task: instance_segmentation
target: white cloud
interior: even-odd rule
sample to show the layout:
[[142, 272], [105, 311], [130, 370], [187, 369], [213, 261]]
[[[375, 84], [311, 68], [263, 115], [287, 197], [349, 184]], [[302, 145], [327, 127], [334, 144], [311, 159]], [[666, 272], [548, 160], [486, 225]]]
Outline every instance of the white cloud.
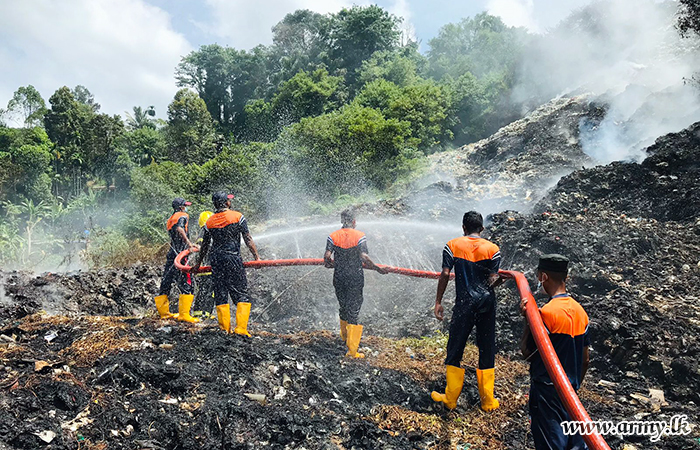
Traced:
[[272, 35], [271, 28], [283, 19], [285, 15], [300, 9], [308, 9], [322, 14], [336, 12], [345, 7], [349, 7], [355, 4], [364, 4], [366, 1], [336, 0], [261, 0], [254, 2], [246, 0], [205, 0], [211, 11], [212, 20], [208, 23], [199, 25], [202, 30], [224, 40], [223, 44], [242, 49], [249, 49], [259, 44], [268, 44], [272, 42]]
[[417, 40], [415, 28], [412, 21], [412, 12], [408, 0], [394, 0], [392, 4], [388, 7], [389, 12], [403, 19], [401, 27], [404, 37], [404, 41], [411, 40], [415, 41]]
[[496, 16], [500, 16], [507, 25], [512, 26], [525, 27], [534, 32], [540, 31], [540, 26], [535, 17], [535, 4], [534, 0], [488, 0], [486, 4], [487, 11], [491, 14]]
[[181, 57], [192, 49], [185, 37], [172, 28], [169, 15], [160, 8], [146, 4], [143, 0], [72, 0], [57, 2], [49, 0], [3, 1], [0, 7], [0, 65], [3, 75], [0, 85], [0, 108], [4, 106], [18, 86], [33, 84], [46, 99], [61, 86], [84, 85], [93, 93], [103, 112], [120, 115], [137, 105], [155, 105], [159, 116], [164, 118], [167, 105], [176, 90], [174, 70]]

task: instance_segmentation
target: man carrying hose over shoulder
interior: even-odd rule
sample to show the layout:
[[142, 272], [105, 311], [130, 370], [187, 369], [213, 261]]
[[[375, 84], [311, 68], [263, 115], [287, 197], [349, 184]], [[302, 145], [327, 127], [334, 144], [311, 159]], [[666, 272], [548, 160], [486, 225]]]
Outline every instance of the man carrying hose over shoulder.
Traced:
[[[186, 211], [191, 203], [181, 198], [175, 198], [172, 203], [174, 211], [167, 222], [167, 229], [171, 239], [170, 248], [166, 258], [166, 262], [158, 296], [154, 300], [161, 318], [176, 318], [180, 321], [197, 322], [190, 314], [190, 310], [193, 300], [193, 289], [190, 276], [179, 271], [174, 264], [175, 257], [186, 248], [192, 250], [196, 248], [189, 239], [188, 228], [189, 216]], [[168, 298], [173, 282], [177, 282], [180, 292], [178, 306], [179, 314], [170, 314], [169, 309], [169, 302]]]
[[443, 251], [443, 268], [438, 284], [434, 313], [438, 320], [444, 320], [443, 296], [449, 282], [451, 269], [455, 268], [456, 297], [448, 338], [446, 363], [446, 393], [431, 392], [431, 396], [434, 401], [444, 403], [448, 409], [455, 409], [463, 387], [465, 370], [460, 366], [466, 344], [473, 327], [476, 326], [476, 340], [479, 351], [477, 379], [482, 411], [491, 411], [499, 408], [499, 402], [494, 396], [495, 334], [496, 302], [494, 287], [501, 282], [498, 273], [501, 257], [498, 246], [480, 236], [484, 229], [482, 215], [475, 211], [464, 213], [463, 220], [464, 236], [449, 241]]
[[259, 260], [258, 251], [248, 228], [246, 219], [240, 212], [231, 210], [231, 200], [235, 196], [221, 192], [215, 192], [212, 197], [213, 203], [216, 211], [206, 222], [206, 229], [203, 240], [200, 258], [193, 268], [197, 270], [211, 247], [210, 261], [214, 286], [214, 298], [216, 305], [218, 321], [221, 329], [227, 332], [231, 333], [231, 318], [229, 300], [229, 295], [236, 305], [236, 326], [233, 333], [250, 337], [247, 327], [251, 308], [247, 293], [247, 280], [240, 252], [241, 237], [252, 253], [255, 260]]
[[[586, 373], [589, 363], [589, 352], [588, 317], [583, 307], [567, 293], [565, 282], [568, 272], [568, 259], [561, 254], [541, 255], [537, 270], [537, 277], [539, 288], [549, 295], [549, 302], [540, 309], [541, 317], [557, 356], [573, 387], [577, 391]], [[548, 374], [529, 327], [526, 319], [521, 344], [521, 350], [524, 356], [531, 364], [530, 369], [531, 385], [529, 399], [529, 409], [531, 420], [531, 429], [536, 450], [581, 450], [587, 448], [580, 434], [566, 436], [563, 431], [560, 423], [572, 420], [564, 407]], [[524, 317], [526, 312], [527, 299], [522, 299], [521, 304], [521, 311]]]
[[366, 268], [377, 271], [381, 274], [387, 274], [386, 270], [376, 266], [368, 255], [367, 243], [365, 234], [355, 229], [356, 223], [354, 213], [350, 210], [346, 210], [341, 213], [342, 228], [334, 232], [328, 237], [324, 257], [325, 267], [334, 268], [333, 282], [339, 305], [340, 324], [341, 338], [346, 342], [348, 349], [346, 356], [356, 358], [363, 358], [364, 354], [358, 352], [359, 344], [362, 336], [363, 326], [358, 324], [359, 313], [363, 302], [363, 292], [364, 282], [363, 263]]

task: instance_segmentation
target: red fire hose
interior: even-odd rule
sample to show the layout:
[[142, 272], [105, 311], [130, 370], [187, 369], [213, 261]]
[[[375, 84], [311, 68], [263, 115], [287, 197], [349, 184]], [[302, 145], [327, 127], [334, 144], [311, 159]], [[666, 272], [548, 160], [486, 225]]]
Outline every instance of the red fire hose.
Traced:
[[[287, 266], [301, 266], [324, 265], [324, 259], [305, 258], [307, 259], [291, 259], [263, 260], [243, 262], [244, 267], [249, 268], [276, 267]], [[440, 274], [436, 272], [416, 270], [404, 268], [382, 265], [378, 265], [378, 267], [385, 269], [390, 273], [392, 273], [421, 278], [431, 278], [435, 279], [439, 278]], [[187, 249], [177, 255], [174, 263], [177, 269], [189, 273], [202, 273], [211, 271], [211, 266], [201, 266], [196, 271], [190, 266], [182, 261], [191, 251]], [[454, 279], [454, 274], [451, 274], [451, 278]]]
[[[558, 358], [549, 338], [527, 280], [521, 272], [500, 270], [499, 274], [507, 278], [514, 279], [521, 299], [528, 299], [526, 313], [529, 326], [547, 371], [555, 386], [557, 392], [572, 420], [583, 422], [592, 422], [572, 386]], [[244, 262], [244, 267], [251, 268], [311, 265], [324, 265], [323, 259], [310, 259], [303, 259], [264, 260]], [[436, 279], [440, 277], [440, 272], [423, 271], [383, 265], [378, 266], [387, 269], [389, 273], [393, 273], [415, 277]], [[592, 450], [611, 450], [600, 434], [596, 433], [588, 435], [583, 435], [583, 439]], [[181, 260], [190, 254], [190, 250], [184, 250], [175, 258], [175, 267], [184, 272], [193, 272], [192, 268]], [[211, 267], [202, 266], [196, 272], [211, 272]], [[450, 278], [455, 278], [453, 273]]]

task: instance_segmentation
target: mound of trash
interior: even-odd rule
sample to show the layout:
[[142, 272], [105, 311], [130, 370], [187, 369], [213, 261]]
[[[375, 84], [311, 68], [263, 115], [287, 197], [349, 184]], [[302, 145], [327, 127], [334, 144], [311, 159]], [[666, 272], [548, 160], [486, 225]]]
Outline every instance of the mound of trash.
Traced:
[[599, 103], [589, 96], [582, 95], [574, 97], [564, 97], [552, 100], [523, 118], [504, 127], [490, 137], [473, 144], [431, 156], [431, 171], [440, 181], [410, 195], [404, 200], [414, 212], [422, 213], [427, 210], [435, 217], [457, 217], [450, 213], [455, 209], [474, 208], [488, 214], [509, 209], [526, 211], [552, 187], [562, 176], [595, 163], [583, 150], [580, 137], [580, 124], [584, 121], [592, 126], [601, 122], [605, 118], [606, 108], [605, 103]]

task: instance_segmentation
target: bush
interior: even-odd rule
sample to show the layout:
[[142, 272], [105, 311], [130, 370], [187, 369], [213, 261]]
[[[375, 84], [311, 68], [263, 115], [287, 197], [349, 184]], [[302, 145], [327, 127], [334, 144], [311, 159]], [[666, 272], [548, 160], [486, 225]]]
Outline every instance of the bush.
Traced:
[[115, 230], [103, 230], [96, 230], [92, 235], [92, 239], [84, 253], [83, 258], [85, 262], [90, 268], [115, 267], [127, 267], [139, 262], [154, 262], [162, 259], [163, 246], [145, 245], [138, 241], [129, 241], [124, 234]]

